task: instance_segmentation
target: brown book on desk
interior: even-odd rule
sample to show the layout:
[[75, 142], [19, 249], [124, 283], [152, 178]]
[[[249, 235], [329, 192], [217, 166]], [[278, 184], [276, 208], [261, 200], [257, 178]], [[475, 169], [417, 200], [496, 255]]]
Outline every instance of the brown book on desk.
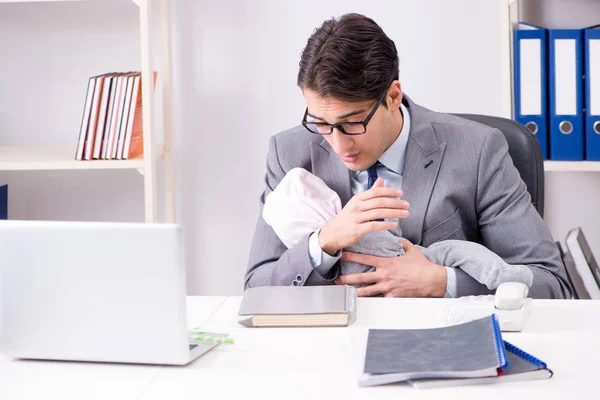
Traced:
[[243, 325], [251, 327], [299, 327], [322, 326], [347, 326], [355, 320], [356, 314], [356, 292], [353, 286], [266, 286], [247, 289], [244, 294], [239, 312], [239, 316], [248, 317], [238, 321]]

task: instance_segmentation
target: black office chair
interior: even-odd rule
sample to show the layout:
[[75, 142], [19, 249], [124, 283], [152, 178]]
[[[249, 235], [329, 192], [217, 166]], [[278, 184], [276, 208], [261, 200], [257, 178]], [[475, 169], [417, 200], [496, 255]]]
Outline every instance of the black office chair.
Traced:
[[491, 116], [468, 114], [454, 114], [460, 117], [481, 123], [500, 130], [504, 135], [508, 143], [509, 149], [509, 154], [523, 181], [524, 181], [531, 196], [532, 204], [543, 219], [544, 211], [544, 167], [541, 149], [537, 140], [530, 130], [518, 122], [508, 119], [499, 117]]
[[[460, 117], [484, 124], [500, 130], [504, 135], [508, 143], [510, 156], [521, 177], [525, 183], [531, 196], [532, 204], [542, 218], [544, 214], [544, 167], [541, 149], [537, 140], [530, 130], [518, 122], [505, 118], [490, 116], [470, 114], [454, 114]], [[559, 242], [557, 242], [557, 246], [561, 254], [561, 258], [564, 266], [566, 263], [565, 257]], [[575, 287], [571, 277], [567, 275], [571, 288]], [[577, 299], [578, 297], [577, 292], [573, 289], [571, 289]]]

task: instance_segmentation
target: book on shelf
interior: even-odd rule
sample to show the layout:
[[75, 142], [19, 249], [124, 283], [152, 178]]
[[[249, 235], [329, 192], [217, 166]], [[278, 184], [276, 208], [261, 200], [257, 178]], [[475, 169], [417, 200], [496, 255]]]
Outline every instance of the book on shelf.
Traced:
[[[91, 77], [88, 82], [76, 154], [76, 160], [106, 160], [117, 159], [122, 160], [135, 158], [143, 155], [143, 118], [142, 95], [142, 80], [140, 72], [132, 71], [120, 73], [114, 72]], [[155, 85], [157, 76], [156, 71], [153, 76]]]
[[562, 246], [560, 242], [556, 242], [562, 260], [566, 271], [568, 280], [572, 290], [572, 299], [590, 299], [590, 296], [588, 292], [578, 271], [574, 261], [570, 253]]
[[581, 227], [576, 227], [568, 232], [565, 242], [568, 252], [564, 260], [566, 269], [571, 282], [574, 292], [576, 298], [585, 299], [600, 299], [600, 267], [597, 262], [585, 236]]
[[0, 220], [4, 220], [8, 219], [8, 185], [4, 185], [0, 186]]

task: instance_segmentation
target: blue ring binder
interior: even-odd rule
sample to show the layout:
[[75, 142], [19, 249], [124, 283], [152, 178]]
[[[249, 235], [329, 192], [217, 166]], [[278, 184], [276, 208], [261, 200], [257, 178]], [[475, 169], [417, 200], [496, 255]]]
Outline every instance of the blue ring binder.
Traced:
[[504, 370], [508, 368], [508, 361], [506, 353], [505, 343], [502, 339], [501, 332], [496, 314], [492, 314], [491, 317], [495, 339], [498, 357], [499, 358], [500, 368]]
[[504, 344], [506, 348], [509, 351], [525, 359], [535, 365], [542, 368], [547, 368], [547, 364], [528, 353], [524, 351], [512, 344], [505, 341], [504, 340]]

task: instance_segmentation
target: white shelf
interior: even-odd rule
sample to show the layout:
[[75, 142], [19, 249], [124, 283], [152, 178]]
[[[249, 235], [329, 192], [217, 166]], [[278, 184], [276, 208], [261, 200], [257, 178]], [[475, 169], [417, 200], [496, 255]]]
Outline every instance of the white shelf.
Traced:
[[600, 172], [600, 162], [592, 161], [544, 161], [544, 170], [547, 172], [593, 172], [595, 171]]
[[[144, 196], [145, 222], [158, 222], [158, 209], [157, 166], [159, 158], [165, 160], [163, 165], [165, 185], [166, 222], [175, 222], [175, 190], [173, 170], [172, 135], [171, 56], [170, 19], [171, 0], [130, 0], [138, 7], [139, 17], [142, 87], [144, 155], [133, 160], [102, 160], [80, 161], [75, 160], [75, 145], [66, 147], [0, 147], [0, 171], [78, 170], [136, 170], [144, 176]], [[152, 8], [159, 4], [161, 50], [163, 50], [162, 67], [159, 73], [162, 92], [161, 110], [154, 110], [154, 90], [152, 77], [156, 71], [153, 65], [151, 33], [155, 31], [154, 24], [157, 19], [153, 17]], [[80, 2], [101, 3], [107, 0], [0, 0], [0, 5], [14, 3], [42, 4], [47, 3], [76, 3]], [[155, 112], [162, 113], [164, 146], [155, 143], [153, 124]]]
[[91, 1], [89, 0], [0, 0], [0, 3], [22, 3], [41, 2], [58, 2], [77, 1]]
[[81, 161], [75, 160], [76, 147], [72, 146], [62, 147], [8, 147], [0, 147], [0, 171], [49, 170], [79, 170], [102, 169], [131, 169], [144, 170], [144, 158], [141, 156], [131, 160], [99, 160]]

